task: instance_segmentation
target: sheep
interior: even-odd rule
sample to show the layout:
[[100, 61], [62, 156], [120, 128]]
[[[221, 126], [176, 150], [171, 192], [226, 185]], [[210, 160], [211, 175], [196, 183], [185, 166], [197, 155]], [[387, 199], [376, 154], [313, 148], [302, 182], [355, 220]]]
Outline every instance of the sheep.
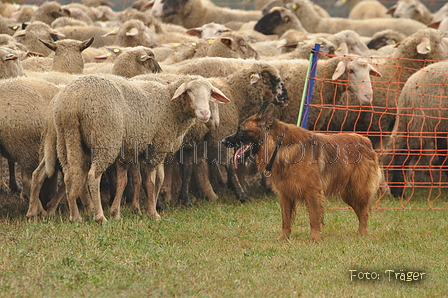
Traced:
[[110, 2], [112, 1], [102, 0], [82, 0], [81, 3], [82, 4], [89, 7], [107, 6], [112, 7], [114, 6], [114, 3]]
[[[219, 160], [218, 155], [226, 156], [226, 150], [219, 146], [219, 141], [231, 131], [237, 128], [238, 124], [248, 116], [256, 112], [263, 101], [268, 101], [282, 107], [288, 103], [288, 95], [286, 89], [277, 69], [264, 62], [247, 62], [245, 66], [240, 68], [231, 74], [225, 77], [213, 77], [209, 79], [213, 85], [217, 87], [222, 91], [231, 99], [230, 103], [219, 107], [219, 126], [208, 134], [207, 139], [207, 152], [211, 153], [207, 158], [210, 164]], [[241, 202], [247, 202], [251, 200], [246, 194], [239, 181], [232, 163], [225, 162], [221, 163], [226, 167], [237, 198]], [[185, 163], [184, 167], [188, 165], [188, 161], [192, 162], [192, 157], [188, 158], [187, 150], [197, 145], [197, 152], [203, 152], [202, 148], [203, 140], [203, 131], [195, 133], [194, 137], [190, 136], [190, 139], [184, 141], [191, 147], [183, 146], [184, 152]], [[184, 204], [188, 204], [188, 190], [187, 181], [183, 181], [180, 196], [180, 201]], [[198, 181], [209, 185], [208, 179], [206, 174], [202, 173]], [[214, 193], [209, 190], [204, 193], [210, 198], [215, 198]], [[220, 153], [217, 153], [218, 150], [224, 150]]]
[[429, 9], [419, 0], [398, 0], [395, 5], [389, 8], [387, 13], [390, 14], [395, 18], [406, 18], [415, 20], [427, 25], [431, 23], [433, 16]]
[[[84, 75], [70, 82], [56, 97], [54, 103], [54, 118], [57, 135], [57, 153], [62, 166], [70, 212], [70, 221], [82, 221], [75, 201], [82, 191], [82, 187], [86, 181], [92, 198], [96, 222], [106, 222], [99, 195], [99, 185], [102, 174], [116, 160], [118, 181], [123, 182], [123, 163], [128, 162], [127, 158], [146, 154], [145, 163], [143, 169], [146, 175], [145, 182], [148, 197], [147, 214], [156, 219], [161, 219], [155, 207], [158, 193], [163, 177], [163, 169], [158, 162], [163, 161], [170, 148], [178, 149], [183, 135], [193, 124], [196, 118], [204, 123], [210, 119], [209, 100], [228, 102], [228, 98], [219, 90], [202, 77], [185, 76], [168, 84], [163, 84], [146, 81], [129, 81], [116, 76], [96, 75]], [[112, 218], [120, 218], [120, 202], [114, 201], [111, 210]], [[120, 198], [124, 185], [117, 186], [116, 198]], [[92, 151], [90, 163], [85, 163], [90, 159], [82, 147]], [[164, 144], [169, 148], [162, 148]]]
[[383, 4], [376, 0], [338, 0], [334, 5], [338, 7], [347, 4], [350, 8], [350, 12], [348, 16], [349, 19], [361, 19], [384, 18], [391, 18], [390, 14], [387, 13], [388, 9]]
[[24, 45], [30, 51], [43, 54], [44, 56], [48, 56], [53, 52], [39, 41], [39, 39], [46, 40], [56, 40], [60, 37], [66, 37], [58, 30], [53, 29], [45, 23], [38, 21], [34, 21], [27, 26], [25, 30], [20, 30], [15, 33], [13, 37], [17, 40], [16, 41]]
[[19, 77], [0, 81], [0, 90], [2, 90], [2, 99], [0, 102], [0, 140], [1, 154], [11, 160], [18, 162], [22, 175], [22, 187], [21, 198], [28, 200], [30, 193], [30, 183], [32, 173], [39, 163], [38, 159], [39, 147], [46, 113], [48, 104], [52, 97], [59, 91], [59, 87], [39, 79], [33, 78]]
[[[99, 48], [109, 45], [114, 45], [116, 39], [116, 35], [106, 34], [110, 33], [111, 29], [102, 28], [91, 26], [67, 26], [65, 27], [61, 27], [57, 29], [61, 33], [68, 39], [80, 40], [81, 41], [85, 40], [93, 36], [94, 37], [94, 41], [90, 47]], [[46, 39], [44, 38], [41, 37], [41, 39]]]
[[363, 131], [374, 132], [369, 137], [377, 150], [384, 146], [382, 138], [382, 133], [386, 133], [393, 130], [396, 112], [396, 104], [400, 93], [403, 86], [409, 77], [420, 69], [432, 63], [446, 59], [448, 51], [448, 38], [444, 37], [441, 32], [431, 28], [427, 28], [419, 31], [405, 39], [397, 45], [397, 49], [393, 52], [390, 58], [379, 58], [371, 59], [371, 62], [382, 75], [382, 78], [372, 78], [373, 96], [376, 103], [364, 108], [360, 107], [356, 109], [356, 104], [357, 100], [349, 96], [338, 99], [338, 105], [346, 106], [350, 106], [350, 109], [336, 110], [333, 114], [333, 121], [329, 125], [329, 129], [337, 131], [345, 130], [354, 131]]
[[32, 17], [30, 21], [31, 22], [40, 21], [48, 25], [52, 25], [51, 24], [56, 18], [64, 16], [69, 16], [67, 12], [63, 10], [61, 5], [59, 3], [55, 2], [45, 2], [40, 6], [38, 8]]
[[83, 56], [82, 58], [81, 52], [90, 46], [93, 42], [94, 38], [92, 36], [91, 38], [82, 42], [80, 41], [68, 39], [61, 40], [54, 42], [49, 42], [44, 40], [40, 40], [43, 44], [56, 53], [53, 59], [52, 71], [60, 72], [64, 72], [72, 74], [82, 74], [84, 66]]
[[314, 50], [316, 43], [320, 43], [320, 49], [318, 53], [318, 60], [325, 60], [329, 58], [329, 54], [334, 56], [336, 48], [335, 45], [331, 42], [324, 38], [319, 38], [315, 37], [317, 38], [312, 38], [308, 40], [301, 41], [293, 45], [285, 45], [283, 46], [294, 47], [293, 51], [281, 54], [276, 56], [266, 57], [262, 57], [262, 60], [269, 61], [281, 60], [304, 59], [309, 59], [310, 53]]
[[129, 78], [139, 75], [150, 73], [155, 73], [163, 71], [154, 57], [154, 53], [148, 48], [142, 46], [125, 50], [122, 54], [121, 53], [115, 61], [112, 70], [112, 74], [121, 76]]
[[22, 65], [16, 52], [6, 47], [0, 46], [0, 80], [2, 79], [11, 78], [19, 76], [25, 76], [25, 74]]
[[188, 0], [184, 1], [174, 0], [167, 0], [162, 2], [161, 0], [155, 0], [151, 10], [151, 15], [160, 18], [163, 22], [180, 25], [186, 28], [192, 28], [199, 27], [205, 24], [212, 22], [223, 24], [232, 21], [241, 21], [239, 22], [255, 21], [262, 17], [260, 11], [253, 11], [235, 10], [216, 6], [211, 1], [205, 0]]
[[309, 33], [302, 25], [298, 17], [290, 10], [284, 7], [274, 7], [266, 14], [255, 24], [254, 29], [255, 30], [264, 34], [268, 35], [275, 34], [279, 36], [283, 35], [287, 30], [296, 30], [307, 34]]
[[201, 42], [195, 43], [193, 47], [186, 47], [182, 50], [175, 52], [167, 58], [163, 63], [167, 65], [176, 63], [191, 58], [198, 58], [207, 56], [210, 57], [237, 58], [248, 59], [259, 59], [258, 53], [253, 48], [246, 40], [244, 37], [236, 32], [224, 32], [221, 36], [211, 39], [206, 40], [205, 45]]
[[128, 47], [143, 46], [151, 48], [156, 46], [160, 44], [159, 43], [157, 35], [146, 27], [142, 21], [136, 20], [129, 20], [122, 24], [118, 30], [113, 30], [104, 35], [105, 37], [116, 33], [116, 39], [114, 43], [115, 45], [123, 47]]
[[389, 18], [378, 18], [374, 19], [358, 20], [339, 18], [323, 18], [318, 15], [313, 8], [311, 2], [307, 0], [296, 0], [292, 3], [288, 3], [286, 7], [294, 11], [305, 29], [310, 32], [315, 33], [331, 33], [333, 34], [343, 30], [350, 29], [356, 31], [361, 36], [371, 36], [379, 31], [387, 29], [393, 29], [406, 35], [410, 35], [421, 29], [427, 28], [425, 25], [417, 21], [409, 19], [403, 20], [405, 19], [400, 20]]
[[[263, 15], [267, 14], [273, 7], [278, 6], [286, 6], [287, 3], [290, 3], [294, 1], [295, 0], [273, 0], [264, 6], [261, 10]], [[313, 9], [323, 18], [329, 18], [330, 16], [328, 12], [325, 9], [318, 5], [314, 3], [313, 4]]]
[[36, 5], [21, 5], [19, 9], [13, 13], [12, 12], [11, 18], [17, 22], [18, 23], [25, 23], [30, 22], [35, 13], [38, 8]]
[[[309, 128], [318, 130], [326, 125], [326, 116], [328, 110], [320, 111], [319, 105], [332, 105], [339, 95], [346, 94], [349, 89], [357, 99], [358, 103], [369, 103], [377, 99], [372, 94], [372, 87], [369, 75], [382, 76], [377, 70], [363, 58], [354, 56], [352, 57], [334, 57], [327, 60], [319, 60], [316, 67], [315, 83], [313, 93], [314, 102], [310, 108], [309, 119]], [[290, 61], [287, 60], [283, 61], [271, 61], [270, 64], [278, 68], [287, 88], [290, 100], [289, 107], [281, 112], [280, 117], [282, 121], [289, 123], [297, 124], [299, 109], [301, 103], [303, 88], [305, 81], [305, 77], [296, 75], [300, 73], [305, 74], [308, 66], [308, 60], [296, 60]]]
[[408, 166], [411, 161], [416, 159], [419, 166], [423, 166], [425, 154], [421, 153], [430, 150], [435, 151], [435, 156], [430, 158], [430, 163], [439, 166], [444, 165], [446, 157], [446, 151], [447, 147], [446, 134], [447, 121], [448, 117], [446, 103], [446, 99], [448, 95], [448, 90], [446, 86], [448, 70], [448, 62], [438, 62], [425, 67], [411, 75], [404, 86], [398, 99], [397, 108], [397, 115], [394, 127], [386, 148], [385, 153], [389, 152], [393, 155], [392, 159], [387, 162], [383, 161], [387, 158], [391, 158], [388, 153], [381, 156], [381, 160], [389, 174], [389, 185], [391, 193], [394, 197], [403, 197], [405, 188], [401, 185], [406, 180], [403, 175], [404, 171], [400, 168]]
[[7, 34], [12, 36], [15, 32], [15, 30], [11, 29], [9, 25], [6, 22], [2, 16], [0, 16], [0, 34]]
[[240, 59], [236, 59], [216, 57], [206, 57], [202, 58], [198, 58], [187, 60], [183, 62], [178, 63], [172, 66], [168, 65], [161, 65], [163, 71], [170, 73], [188, 74], [205, 76], [206, 77], [224, 77], [229, 75], [237, 71], [242, 67], [247, 66], [250, 62], [246, 62], [246, 60]]
[[51, 23], [51, 28], [55, 29], [64, 27], [69, 26], [79, 26], [83, 27], [84, 26], [88, 26], [88, 24], [86, 22], [72, 18], [73, 17], [60, 17]]
[[377, 33], [374, 34], [369, 42], [368, 41], [367, 47], [370, 49], [378, 50], [380, 48], [387, 45], [394, 45], [394, 46], [407, 37], [403, 34], [394, 30], [388, 29], [377, 32]]
[[13, 13], [19, 9], [19, 5], [18, 4], [6, 3], [0, 2], [0, 16], [7, 18], [11, 18], [12, 14]]
[[184, 33], [202, 38], [212, 37], [221, 35], [225, 32], [228, 32], [232, 29], [230, 29], [225, 26], [221, 24], [218, 24], [214, 22], [212, 22], [203, 25], [199, 27], [189, 29]]
[[428, 25], [428, 27], [436, 28], [437, 29], [443, 32], [447, 32], [448, 30], [448, 3], [447, 3], [441, 7], [438, 11], [433, 14], [433, 17], [431, 21]]

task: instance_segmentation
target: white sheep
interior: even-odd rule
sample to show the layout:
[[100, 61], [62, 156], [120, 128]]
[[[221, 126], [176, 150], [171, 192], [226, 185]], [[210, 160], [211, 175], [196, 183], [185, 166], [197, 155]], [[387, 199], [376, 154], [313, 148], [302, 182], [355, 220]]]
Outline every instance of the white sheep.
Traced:
[[390, 18], [390, 14], [387, 14], [388, 9], [379, 1], [375, 0], [338, 0], [334, 5], [338, 7], [340, 6], [347, 5], [351, 8], [348, 16], [349, 19], [360, 19], [383, 18]]
[[[430, 158], [430, 164], [438, 166], [444, 165], [447, 147], [446, 134], [448, 123], [448, 112], [446, 101], [448, 94], [447, 82], [448, 74], [448, 62], [438, 62], [425, 67], [411, 75], [404, 86], [398, 100], [396, 121], [388, 145], [382, 158], [386, 171], [388, 171], [391, 194], [396, 197], [404, 197], [404, 190], [403, 183], [407, 180], [403, 175], [403, 168], [407, 168], [411, 161], [416, 160], [420, 169], [425, 162], [421, 152], [435, 152], [435, 156]], [[391, 159], [384, 163], [385, 158]], [[394, 156], [389, 156], [389, 152]]]
[[392, 15], [395, 18], [406, 18], [415, 20], [427, 25], [431, 23], [433, 16], [430, 10], [426, 6], [426, 5], [419, 0], [398, 0], [395, 5], [389, 8], [388, 13]]
[[59, 3], [52, 1], [48, 1], [39, 6], [34, 14], [31, 18], [30, 22], [40, 21], [49, 25], [58, 17], [69, 16], [67, 12], [63, 10], [61, 5]]
[[426, 28], [425, 25], [417, 21], [409, 19], [403, 19], [399, 20], [391, 18], [381, 18], [361, 20], [338, 18], [322, 18], [314, 10], [311, 2], [307, 0], [295, 0], [295, 1], [286, 5], [286, 7], [294, 11], [305, 29], [310, 32], [315, 33], [337, 33], [343, 30], [350, 29], [356, 31], [361, 36], [371, 36], [379, 31], [387, 29], [393, 29], [407, 35], [413, 34], [420, 29]]
[[262, 16], [260, 11], [248, 11], [224, 8], [215, 5], [210, 0], [188, 0], [184, 1], [174, 0], [169, 0], [163, 1], [159, 0], [155, 0], [152, 7], [151, 12], [152, 16], [161, 18], [163, 22], [181, 25], [186, 28], [195, 28], [211, 22], [222, 24], [233, 21], [245, 22], [258, 20]]
[[[224, 102], [229, 101], [224, 94], [202, 77], [185, 77], [168, 85], [146, 81], [130, 81], [114, 76], [86, 75], [73, 80], [55, 97], [54, 110], [54, 118], [57, 134], [57, 150], [64, 174], [64, 179], [70, 211], [70, 220], [78, 221], [82, 220], [76, 205], [76, 198], [81, 195], [83, 185], [87, 182], [94, 206], [94, 220], [98, 222], [106, 221], [101, 204], [99, 190], [101, 175], [114, 161], [127, 162], [129, 157], [133, 162], [135, 156], [144, 156], [145, 183], [148, 197], [147, 212], [150, 217], [161, 218], [156, 209], [156, 200], [163, 178], [163, 169], [160, 164], [172, 147], [180, 146], [183, 135], [193, 124], [196, 119], [205, 122], [210, 119], [209, 100], [216, 100]], [[119, 202], [114, 202], [111, 211], [113, 217], [119, 218]], [[117, 176], [121, 177], [123, 169], [119, 166]], [[115, 197], [121, 197], [122, 186]], [[87, 154], [83, 148], [89, 148]]]

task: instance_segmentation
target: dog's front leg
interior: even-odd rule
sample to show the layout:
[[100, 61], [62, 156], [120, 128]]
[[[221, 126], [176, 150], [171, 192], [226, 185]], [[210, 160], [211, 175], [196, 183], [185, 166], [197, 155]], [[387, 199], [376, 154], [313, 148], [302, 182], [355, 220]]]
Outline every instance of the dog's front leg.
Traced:
[[282, 215], [282, 230], [280, 235], [279, 240], [284, 239], [288, 239], [290, 235], [291, 231], [291, 227], [292, 223], [294, 210], [295, 206], [293, 200], [292, 200], [281, 194], [279, 194], [279, 202], [281, 207]]

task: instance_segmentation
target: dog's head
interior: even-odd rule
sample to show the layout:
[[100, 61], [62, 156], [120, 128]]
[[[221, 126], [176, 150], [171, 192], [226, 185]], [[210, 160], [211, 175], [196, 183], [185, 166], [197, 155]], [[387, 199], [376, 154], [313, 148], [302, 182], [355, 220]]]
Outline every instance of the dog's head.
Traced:
[[234, 158], [234, 163], [235, 167], [237, 169], [239, 161], [251, 157], [255, 157], [259, 151], [260, 146], [263, 144], [265, 136], [267, 135], [267, 131], [271, 129], [276, 119], [277, 109], [275, 105], [268, 102], [264, 102], [258, 113], [247, 118], [239, 125], [237, 130], [234, 134], [230, 135], [222, 140], [223, 145], [229, 148], [236, 148]]

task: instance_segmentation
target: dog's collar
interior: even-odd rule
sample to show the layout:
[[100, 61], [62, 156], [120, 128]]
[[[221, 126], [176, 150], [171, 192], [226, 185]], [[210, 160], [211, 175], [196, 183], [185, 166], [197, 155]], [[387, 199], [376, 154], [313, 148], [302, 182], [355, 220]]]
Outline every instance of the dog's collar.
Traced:
[[279, 140], [273, 153], [265, 169], [264, 173], [266, 177], [270, 177], [271, 176], [270, 173], [275, 161], [276, 156], [280, 147], [283, 143], [283, 140], [285, 136], [285, 133], [283, 133], [282, 136], [279, 137]]

